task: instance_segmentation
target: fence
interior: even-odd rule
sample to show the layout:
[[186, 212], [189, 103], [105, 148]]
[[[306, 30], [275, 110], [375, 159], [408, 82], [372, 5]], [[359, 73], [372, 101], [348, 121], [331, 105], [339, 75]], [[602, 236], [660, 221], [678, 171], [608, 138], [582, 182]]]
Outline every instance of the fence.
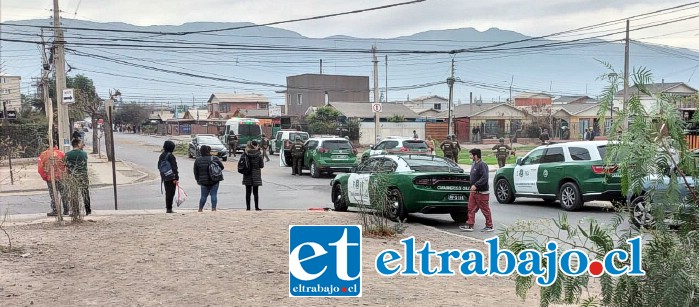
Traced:
[[[550, 139], [563, 140], [582, 140], [584, 135], [584, 131], [591, 126], [589, 121], [583, 121], [568, 123], [559, 121], [552, 123], [543, 123], [538, 121], [506, 120], [492, 120], [473, 122], [455, 122], [454, 130], [457, 137], [461, 142], [483, 142], [483, 140], [495, 140], [502, 138], [516, 142], [520, 141], [527, 142], [536, 142], [546, 128], [549, 134]], [[594, 126], [595, 136], [600, 138], [607, 134], [598, 125]], [[478, 131], [477, 135], [475, 132], [476, 127]]]

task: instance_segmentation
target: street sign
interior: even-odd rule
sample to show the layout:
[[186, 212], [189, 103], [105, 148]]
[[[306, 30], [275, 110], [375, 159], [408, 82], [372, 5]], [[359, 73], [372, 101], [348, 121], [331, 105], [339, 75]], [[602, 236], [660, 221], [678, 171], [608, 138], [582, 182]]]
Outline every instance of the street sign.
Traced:
[[372, 112], [376, 113], [377, 112], [382, 112], [382, 104], [380, 103], [372, 103]]
[[11, 111], [7, 111], [7, 119], [13, 120], [11, 119], [17, 119], [17, 112], [13, 110]]
[[63, 99], [62, 103], [65, 104], [71, 104], [75, 103], [75, 99], [73, 91], [73, 89], [64, 89], [63, 92]]
[[281, 116], [282, 114], [280, 105], [270, 105], [268, 111], [269, 111], [269, 115], [270, 117], [277, 116]]

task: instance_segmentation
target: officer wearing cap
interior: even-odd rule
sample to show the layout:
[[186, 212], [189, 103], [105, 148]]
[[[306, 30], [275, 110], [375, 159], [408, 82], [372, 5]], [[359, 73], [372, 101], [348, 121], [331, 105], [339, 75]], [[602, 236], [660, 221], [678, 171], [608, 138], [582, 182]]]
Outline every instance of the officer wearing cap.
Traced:
[[295, 141], [291, 148], [292, 162], [292, 175], [296, 175], [301, 176], [302, 172], [303, 163], [303, 159], [306, 148], [302, 141], [300, 136], [296, 136]]
[[500, 138], [499, 140], [500, 142], [501, 143], [497, 144], [492, 148], [495, 152], [496, 157], [498, 162], [498, 166], [501, 168], [505, 166], [507, 158], [512, 150], [512, 148], [508, 145], [504, 143], [504, 138]]
[[459, 156], [461, 149], [460, 145], [455, 134], [451, 136], [452, 145], [453, 159], [458, 165], [459, 162]]

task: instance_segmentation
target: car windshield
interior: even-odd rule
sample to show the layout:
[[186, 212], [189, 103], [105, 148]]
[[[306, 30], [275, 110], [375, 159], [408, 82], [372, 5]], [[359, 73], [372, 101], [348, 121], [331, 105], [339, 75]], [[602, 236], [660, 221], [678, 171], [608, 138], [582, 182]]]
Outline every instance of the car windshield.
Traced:
[[411, 149], [426, 149], [428, 148], [427, 144], [423, 141], [404, 141], [404, 147]]
[[212, 137], [200, 137], [199, 136], [198, 141], [200, 144], [211, 145], [221, 145], [221, 143], [218, 138]]
[[423, 158], [419, 157], [411, 157], [409, 158], [404, 158], [411, 170], [422, 172], [463, 172], [463, 169], [452, 163], [440, 158], [427, 157]]
[[352, 148], [351, 144], [347, 141], [337, 140], [329, 140], [323, 142], [323, 148], [330, 150], [351, 150]]

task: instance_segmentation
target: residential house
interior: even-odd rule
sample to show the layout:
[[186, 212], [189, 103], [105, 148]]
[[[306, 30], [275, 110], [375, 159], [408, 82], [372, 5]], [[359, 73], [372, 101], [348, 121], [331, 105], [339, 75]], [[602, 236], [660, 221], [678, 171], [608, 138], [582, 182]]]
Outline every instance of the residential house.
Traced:
[[416, 112], [419, 113], [426, 110], [435, 110], [438, 112], [448, 109], [448, 99], [437, 95], [430, 96], [425, 96], [419, 97], [402, 103], [406, 106], [412, 109]]
[[205, 120], [209, 118], [209, 114], [210, 114], [208, 110], [190, 109], [188, 109], [184, 114], [183, 119], [188, 120]]
[[363, 76], [330, 75], [322, 74], [303, 74], [301, 75], [291, 76], [287, 77], [287, 89], [283, 92], [286, 94], [285, 109], [287, 115], [296, 117], [300, 117], [307, 113], [310, 108], [323, 106], [333, 102], [368, 102], [370, 98], [369, 81], [369, 76]]
[[0, 75], [0, 104], [0, 111], [2, 111], [2, 104], [4, 104], [7, 111], [17, 111], [18, 114], [21, 110], [21, 93], [20, 84], [21, 78], [20, 76], [16, 76]]
[[[665, 94], [670, 94], [683, 97], [689, 97], [697, 95], [697, 90], [682, 82], [676, 82], [666, 83], [653, 83], [645, 86], [652, 95], [652, 96], [647, 95], [640, 92], [636, 85], [632, 86], [627, 89], [627, 96], [629, 99], [634, 96], [638, 96], [646, 111], [649, 112], [654, 109], [657, 102], [656, 95]], [[625, 91], [621, 90], [616, 93], [615, 94], [613, 103], [615, 108], [623, 110], [624, 92]], [[693, 101], [685, 102], [678, 105], [678, 109], [683, 110], [691, 110], [693, 112], [696, 108], [696, 98]]]
[[[349, 119], [354, 118], [364, 122], [373, 122], [376, 114], [371, 110], [372, 102], [331, 102], [329, 105], [339, 111], [344, 116]], [[382, 112], [379, 113], [379, 118], [381, 122], [387, 122], [389, 118], [396, 116], [402, 116], [405, 121], [416, 121], [420, 116], [409, 108], [402, 104], [396, 103], [382, 103]]]
[[603, 136], [608, 135], [614, 114], [611, 109], [607, 111], [605, 116], [604, 125], [600, 125], [598, 114], [601, 106], [600, 104], [591, 104], [581, 103], [579, 104], [574, 104], [558, 105], [554, 107], [553, 119], [552, 127], [554, 127], [551, 133], [553, 137], [560, 137], [562, 134], [562, 127], [568, 127], [565, 129], [570, 129], [570, 139], [575, 140], [581, 139], [586, 129], [592, 126], [597, 136]]
[[263, 114], [268, 115], [269, 101], [266, 96], [258, 94], [217, 93], [213, 93], [208, 100], [208, 108], [212, 118], [227, 119], [233, 117], [240, 116], [240, 114]]
[[522, 107], [541, 106], [552, 105], [552, 96], [547, 94], [541, 93], [523, 93], [514, 97], [514, 107]]
[[[470, 141], [472, 137], [471, 132], [473, 128], [478, 127], [481, 132], [480, 138], [496, 138], [503, 137], [509, 134], [513, 134], [516, 130], [520, 128], [523, 122], [527, 117], [526, 113], [506, 103], [484, 103], [480, 104], [465, 104], [454, 107], [453, 117], [455, 133], [460, 142]], [[447, 111], [441, 113], [446, 117]]]
[[560, 96], [554, 99], [553, 98], [552, 105], [569, 104], [593, 104], [598, 102], [598, 101], [588, 96]]

